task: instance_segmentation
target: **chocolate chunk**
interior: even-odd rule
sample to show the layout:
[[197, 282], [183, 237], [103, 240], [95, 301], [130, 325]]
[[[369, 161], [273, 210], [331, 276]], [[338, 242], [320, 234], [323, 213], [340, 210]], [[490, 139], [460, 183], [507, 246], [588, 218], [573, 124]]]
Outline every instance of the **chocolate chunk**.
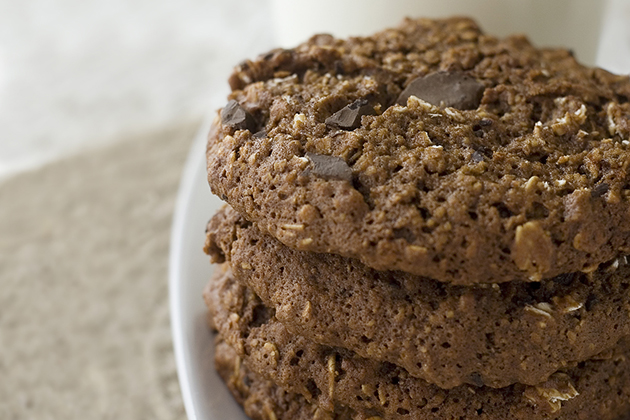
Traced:
[[477, 387], [481, 387], [485, 385], [483, 379], [479, 373], [475, 372], [474, 372], [469, 375], [469, 378], [468, 383]]
[[338, 60], [337, 62], [336, 60], [334, 64], [335, 74], [341, 75], [344, 75], [345, 73], [343, 62]]
[[252, 137], [260, 139], [261, 138], [265, 138], [267, 135], [267, 133], [265, 129], [263, 129], [253, 134], [253, 136]]
[[486, 131], [487, 127], [488, 129], [493, 123], [492, 119], [484, 118], [477, 122], [478, 123], [473, 126], [473, 132], [475, 136], [480, 137], [480, 138], [485, 136]]
[[263, 55], [262, 58], [264, 61], [268, 61], [272, 59], [277, 51], [273, 50]]
[[346, 130], [352, 130], [358, 128], [361, 124], [361, 117], [364, 115], [373, 115], [375, 112], [373, 106], [370, 105], [368, 99], [359, 99], [343, 108], [332, 115], [325, 120], [325, 124], [329, 126]]
[[539, 219], [548, 217], [549, 213], [548, 209], [541, 203], [539, 202], [534, 202], [531, 206], [526, 212], [526, 217], [530, 219]]
[[415, 96], [434, 105], [442, 107], [451, 107], [464, 110], [476, 109], [479, 105], [485, 89], [485, 86], [472, 77], [460, 72], [438, 72], [425, 76], [414, 79], [404, 90], [397, 99], [398, 105], [406, 105], [407, 101], [410, 96]]
[[256, 123], [252, 115], [248, 112], [235, 100], [230, 100], [226, 106], [221, 110], [221, 118], [222, 124], [233, 128], [237, 130], [242, 130], [246, 129], [253, 132], [255, 128]]
[[475, 151], [472, 155], [472, 162], [477, 163], [482, 162], [484, 159], [484, 157], [482, 153], [478, 151]]
[[384, 376], [382, 377], [387, 376], [391, 374], [397, 370], [398, 368], [395, 364], [388, 362], [382, 362], [379, 367], [378, 370], [379, 375]]
[[596, 186], [591, 192], [591, 196], [594, 198], [598, 198], [602, 196], [608, 192], [609, 186], [608, 184], [604, 182]]
[[496, 203], [492, 205], [492, 206], [496, 208], [501, 218], [508, 218], [512, 216], [513, 214], [511, 210], [503, 203]]
[[475, 145], [473, 146], [475, 150], [471, 158], [473, 163], [478, 163], [484, 160], [484, 158], [492, 159], [493, 155], [493, 150], [487, 147], [483, 146], [477, 146]]
[[598, 302], [599, 298], [598, 300], [597, 296], [591, 293], [587, 298], [584, 304], [584, 306], [587, 311], [591, 311]]
[[311, 153], [306, 152], [306, 156], [311, 162], [311, 167], [305, 171], [305, 175], [311, 173], [321, 178], [326, 179], [345, 180], [352, 183], [352, 171], [346, 162], [340, 157]]
[[406, 227], [402, 227], [404, 228], [397, 228], [393, 230], [393, 235], [395, 239], [401, 238], [408, 242], [408, 243], [412, 243], [415, 241], [416, 237], [414, 233], [408, 228]]
[[562, 286], [568, 286], [578, 277], [578, 273], [565, 273], [557, 276], [553, 278], [553, 281], [558, 284]]

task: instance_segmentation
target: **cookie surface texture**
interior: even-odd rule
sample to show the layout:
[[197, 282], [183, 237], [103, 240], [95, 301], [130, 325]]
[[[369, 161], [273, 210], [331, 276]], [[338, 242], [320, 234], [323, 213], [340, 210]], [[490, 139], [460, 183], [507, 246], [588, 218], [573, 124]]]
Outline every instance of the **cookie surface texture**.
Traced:
[[602, 265], [592, 273], [569, 273], [539, 283], [511, 282], [496, 285], [454, 286], [397, 271], [378, 272], [354, 260], [338, 256], [293, 250], [262, 232], [229, 207], [225, 207], [208, 224], [206, 249], [217, 262], [228, 261], [235, 276], [254, 291], [269, 307], [274, 308], [276, 316], [289, 330], [324, 344], [348, 348], [365, 357], [403, 366], [413, 375], [445, 388], [451, 388], [464, 383], [502, 387], [515, 383], [537, 384], [562, 367], [583, 361], [611, 347], [622, 337], [630, 334], [630, 266], [627, 258], [623, 257]]
[[446, 390], [411, 376], [403, 369], [390, 363], [382, 363], [360, 357], [343, 349], [319, 345], [298, 335], [290, 333], [275, 318], [272, 310], [264, 306], [258, 297], [232, 277], [229, 271], [222, 276], [215, 277], [207, 289], [205, 297], [211, 308], [221, 337], [250, 371], [294, 397], [287, 402], [295, 407], [308, 402], [326, 412], [333, 412], [341, 407], [364, 418], [376, 417], [385, 420], [464, 418], [497, 419], [554, 419], [617, 420], [630, 409], [630, 359], [630, 342], [624, 339], [613, 349], [575, 367], [556, 372], [545, 382], [532, 386], [518, 384], [499, 389], [466, 385]]
[[244, 365], [236, 352], [218, 335], [215, 341], [215, 366], [219, 374], [238, 403], [252, 420], [366, 420], [369, 416], [362, 415], [346, 408], [338, 407], [334, 412], [328, 412], [309, 402], [301, 395], [289, 392], [281, 388], [274, 383], [253, 372]]
[[536, 49], [521, 35], [500, 39], [486, 35], [469, 19], [456, 18], [444, 20], [406, 20], [398, 27], [368, 37], [339, 40], [322, 34], [291, 50], [276, 50], [237, 67], [230, 79], [232, 91], [227, 109], [216, 119], [207, 143], [208, 177], [211, 189], [262, 230], [294, 249], [337, 254], [358, 259], [378, 270], [399, 270], [453, 284], [501, 283], [514, 280], [537, 281], [564, 273], [589, 270], [630, 250], [629, 172], [630, 158], [630, 85], [628, 78], [581, 66], [566, 50]]

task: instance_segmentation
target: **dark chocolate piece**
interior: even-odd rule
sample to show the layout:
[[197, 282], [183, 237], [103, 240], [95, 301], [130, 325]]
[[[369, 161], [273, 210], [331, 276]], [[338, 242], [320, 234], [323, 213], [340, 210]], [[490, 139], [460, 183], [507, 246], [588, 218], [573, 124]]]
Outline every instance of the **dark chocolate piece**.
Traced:
[[565, 274], [560, 274], [560, 275], [553, 278], [553, 281], [562, 286], [567, 286], [571, 284], [578, 277], [578, 273], [563, 273]]
[[405, 240], [409, 243], [413, 243], [416, 239], [416, 237], [414, 233], [408, 228], [406, 227], [402, 227], [404, 228], [398, 228], [393, 230], [393, 232], [394, 238], [398, 239], [401, 238]]
[[588, 311], [594, 310], [593, 309], [593, 308], [597, 303], [599, 299], [598, 298], [595, 294], [590, 294], [587, 298], [585, 303], [584, 304], [585, 309]]
[[480, 374], [476, 372], [474, 372], [470, 374], [468, 383], [473, 385], [477, 387], [483, 387], [485, 384]]
[[253, 132], [255, 128], [256, 123], [252, 115], [248, 112], [235, 100], [230, 100], [226, 106], [221, 110], [221, 118], [222, 124], [233, 128], [237, 130], [242, 130], [246, 129]]
[[335, 70], [335, 74], [344, 75], [345, 73], [344, 66], [342, 61], [336, 61], [334, 65]]
[[484, 159], [484, 157], [482, 153], [478, 151], [475, 151], [472, 156], [472, 162], [477, 163], [482, 162]]
[[373, 106], [370, 105], [368, 99], [358, 99], [351, 104], [346, 106], [329, 117], [325, 120], [325, 124], [329, 126], [346, 130], [352, 130], [361, 126], [361, 117], [364, 115], [371, 115], [375, 114]]
[[591, 195], [594, 198], [598, 198], [602, 196], [607, 193], [609, 189], [609, 185], [604, 182], [598, 185], [592, 190]]
[[442, 107], [451, 107], [464, 110], [476, 109], [479, 105], [485, 89], [485, 86], [472, 77], [460, 72], [438, 72], [425, 76], [414, 79], [404, 90], [397, 99], [398, 105], [406, 105], [407, 101], [410, 96], [415, 96], [434, 105]]
[[267, 133], [265, 129], [263, 129], [253, 134], [254, 139], [255, 138], [263, 138], [267, 137]]
[[311, 162], [311, 167], [305, 171], [305, 175], [311, 173], [321, 178], [326, 179], [345, 180], [352, 183], [352, 171], [346, 162], [340, 157], [311, 153], [306, 152], [306, 156]]

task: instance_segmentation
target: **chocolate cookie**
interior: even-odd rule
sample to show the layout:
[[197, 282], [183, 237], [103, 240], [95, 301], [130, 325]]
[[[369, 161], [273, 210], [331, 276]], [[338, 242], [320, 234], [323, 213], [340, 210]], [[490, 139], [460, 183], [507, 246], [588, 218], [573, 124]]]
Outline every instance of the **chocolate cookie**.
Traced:
[[328, 412], [307, 401], [302, 395], [285, 391], [274, 383], [261, 377], [250, 370], [242, 363], [240, 358], [233, 349], [218, 335], [215, 345], [215, 365], [219, 374], [236, 400], [243, 408], [246, 414], [253, 420], [363, 420], [368, 416], [359, 416], [351, 410], [339, 407], [333, 412]]
[[231, 79], [231, 100], [215, 122], [208, 141], [208, 180], [213, 191], [267, 233], [294, 249], [333, 253], [355, 258], [378, 270], [395, 269], [455, 284], [498, 283], [515, 280], [536, 281], [569, 272], [594, 270], [598, 264], [630, 251], [630, 101], [630, 79], [580, 65], [567, 50], [535, 49], [522, 35], [500, 40], [482, 33], [472, 20], [456, 18], [443, 20], [405, 20], [402, 25], [370, 37], [341, 40], [322, 34], [291, 50], [277, 50], [236, 67]]
[[261, 232], [232, 209], [225, 207], [208, 224], [206, 250], [216, 262], [229, 261], [235, 276], [254, 290], [289, 330], [319, 343], [347, 348], [367, 358], [390, 362], [404, 367], [413, 375], [447, 389], [464, 383], [502, 387], [514, 383], [535, 384], [541, 382], [558, 369], [585, 360], [611, 347], [622, 337], [630, 334], [630, 267], [625, 257], [601, 265], [594, 272], [565, 274], [539, 283], [511, 282], [497, 285], [455, 286], [401, 272], [378, 272], [354, 260], [330, 254], [318, 254], [291, 249]]
[[345, 349], [319, 345], [298, 335], [290, 333], [274, 318], [273, 309], [266, 307], [255, 294], [232, 278], [229, 272], [221, 277], [213, 279], [205, 295], [221, 335], [251, 370], [290, 392], [300, 395], [325, 410], [331, 410], [340, 405], [385, 420], [464, 418], [495, 419], [590, 419], [595, 420], [618, 419], [630, 410], [630, 340], [623, 339], [615, 348], [591, 360], [555, 373], [546, 381], [535, 386], [514, 385], [499, 389], [466, 385], [446, 390], [411, 376], [403, 369], [394, 365], [363, 358]]

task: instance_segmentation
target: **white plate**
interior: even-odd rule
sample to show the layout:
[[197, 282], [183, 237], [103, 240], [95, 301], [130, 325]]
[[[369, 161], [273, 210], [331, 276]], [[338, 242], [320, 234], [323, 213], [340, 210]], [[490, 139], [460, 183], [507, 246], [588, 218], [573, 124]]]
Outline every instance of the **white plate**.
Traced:
[[211, 122], [209, 118], [202, 126], [197, 134], [186, 163], [180, 184], [172, 227], [169, 269], [169, 283], [171, 323], [179, 381], [187, 414], [189, 420], [246, 420], [247, 418], [234, 400], [214, 369], [214, 354], [213, 339], [206, 322], [206, 310], [202, 297], [202, 291], [208, 281], [212, 271], [209, 259], [202, 250], [205, 239], [205, 227], [208, 220], [221, 206], [222, 202], [211, 194], [206, 180], [205, 157], [206, 136]]

